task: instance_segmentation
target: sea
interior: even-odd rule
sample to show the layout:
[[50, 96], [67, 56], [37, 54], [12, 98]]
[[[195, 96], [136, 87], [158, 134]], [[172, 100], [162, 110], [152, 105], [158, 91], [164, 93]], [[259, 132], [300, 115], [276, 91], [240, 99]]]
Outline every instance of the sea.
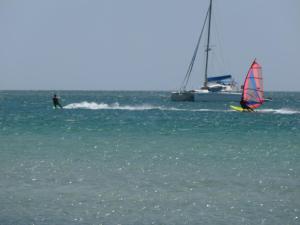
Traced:
[[53, 109], [52, 102], [53, 91], [0, 91], [0, 225], [153, 225], [181, 225], [185, 224], [224, 225], [300, 225], [300, 92], [267, 92], [266, 96], [272, 98], [253, 113], [243, 113], [231, 110], [230, 105], [238, 105], [238, 102], [229, 103], [215, 102], [171, 102], [170, 92], [148, 91], [57, 91], [64, 109]]

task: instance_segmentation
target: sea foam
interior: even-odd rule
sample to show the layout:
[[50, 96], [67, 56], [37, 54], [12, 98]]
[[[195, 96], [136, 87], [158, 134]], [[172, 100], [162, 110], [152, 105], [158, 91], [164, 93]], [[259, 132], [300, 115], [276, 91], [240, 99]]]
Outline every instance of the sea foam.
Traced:
[[265, 109], [257, 110], [257, 112], [267, 113], [282, 114], [300, 114], [300, 111], [290, 109], [286, 108], [283, 108], [279, 109]]
[[101, 110], [129, 110], [133, 111], [152, 110], [175, 111], [215, 111], [217, 110], [203, 109], [184, 109], [172, 107], [155, 106], [150, 104], [134, 105], [121, 105], [117, 102], [112, 104], [103, 103], [89, 102], [83, 101], [85, 102], [76, 103], [72, 103], [65, 106], [64, 105], [64, 109], [80, 109]]
[[[212, 109], [202, 108], [196, 109], [169, 107], [161, 106], [157, 106], [149, 104], [133, 105], [121, 105], [117, 102], [111, 104], [103, 103], [90, 102], [84, 101], [85, 102], [76, 103], [72, 103], [65, 106], [64, 105], [64, 109], [78, 109], [99, 110], [123, 110], [136, 111], [151, 110], [172, 111], [180, 111], [201, 112], [232, 112], [235, 110], [227, 109]], [[278, 109], [258, 109], [254, 112], [261, 113], [284, 114], [300, 114], [300, 111], [295, 110], [286, 108], [282, 108]]]

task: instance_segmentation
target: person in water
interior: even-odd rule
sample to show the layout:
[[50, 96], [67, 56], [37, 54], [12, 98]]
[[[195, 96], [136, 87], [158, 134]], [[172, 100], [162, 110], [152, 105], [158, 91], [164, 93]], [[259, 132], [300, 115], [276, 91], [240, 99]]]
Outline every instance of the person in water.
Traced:
[[63, 108], [59, 101], [59, 99], [55, 93], [52, 99], [53, 101], [53, 105], [56, 109], [58, 107]]
[[254, 110], [250, 107], [247, 105], [245, 101], [241, 100], [240, 103], [240, 104], [243, 109], [244, 110], [249, 112], [253, 112]]

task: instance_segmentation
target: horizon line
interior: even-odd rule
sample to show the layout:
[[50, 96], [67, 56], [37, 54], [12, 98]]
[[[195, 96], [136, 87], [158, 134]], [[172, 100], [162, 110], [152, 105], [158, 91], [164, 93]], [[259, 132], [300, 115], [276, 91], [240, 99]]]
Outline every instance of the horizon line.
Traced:
[[[172, 92], [177, 90], [167, 90], [149, 89], [148, 90], [142, 89], [118, 89], [120, 90], [114, 89], [0, 89], [1, 93], [3, 91], [54, 91], [52, 92], [59, 91], [103, 91], [112, 92], [116, 91], [126, 92], [124, 91], [133, 92], [138, 92], [136, 91], [143, 92]], [[264, 92], [300, 92], [300, 90], [267, 90]]]

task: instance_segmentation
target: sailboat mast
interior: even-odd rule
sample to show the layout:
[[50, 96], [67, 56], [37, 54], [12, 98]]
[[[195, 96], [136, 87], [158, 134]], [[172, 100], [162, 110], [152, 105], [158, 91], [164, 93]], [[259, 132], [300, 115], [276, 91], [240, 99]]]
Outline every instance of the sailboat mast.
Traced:
[[206, 50], [206, 60], [205, 73], [204, 88], [207, 89], [208, 75], [207, 77], [208, 65], [209, 54], [210, 46], [209, 48], [210, 40], [210, 32], [211, 22], [212, 6], [212, 0], [210, 0], [209, 13], [208, 30], [208, 34]]

